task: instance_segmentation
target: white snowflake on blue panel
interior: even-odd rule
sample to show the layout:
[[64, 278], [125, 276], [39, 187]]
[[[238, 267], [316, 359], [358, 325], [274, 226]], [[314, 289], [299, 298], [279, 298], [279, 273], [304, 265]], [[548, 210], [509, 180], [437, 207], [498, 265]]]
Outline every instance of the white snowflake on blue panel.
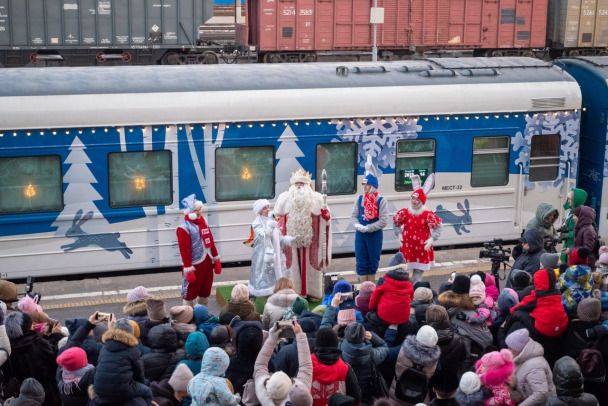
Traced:
[[[539, 114], [534, 117], [526, 117], [526, 128], [523, 135], [519, 131], [512, 140], [513, 150], [520, 153], [515, 161], [516, 165], [523, 164], [523, 173], [529, 175], [529, 170], [531, 150], [531, 143], [533, 135], [548, 134], [558, 134], [561, 138], [558, 175], [556, 181], [529, 182], [527, 175], [524, 179], [525, 184], [528, 189], [534, 189], [537, 183], [544, 193], [548, 187], [560, 186], [560, 190], [563, 192], [566, 175], [567, 162], [570, 162], [570, 178], [574, 179], [578, 170], [578, 157], [580, 116], [580, 112], [569, 112], [556, 114], [550, 113], [546, 115]], [[568, 189], [573, 185], [565, 185]]]
[[379, 170], [380, 175], [385, 170], [390, 169], [394, 170], [395, 166], [396, 144], [398, 140], [409, 139], [414, 139], [418, 137], [418, 133], [422, 128], [418, 123], [418, 118], [408, 118], [399, 117], [395, 118], [386, 118], [343, 120], [333, 120], [331, 123], [336, 125], [337, 133], [340, 139], [335, 141], [355, 142], [359, 144], [359, 159], [360, 165], [363, 169], [367, 155], [371, 156], [374, 164]]
[[606, 142], [605, 151], [604, 164], [603, 175], [604, 177], [608, 177], [608, 128], [607, 126], [606, 135]]

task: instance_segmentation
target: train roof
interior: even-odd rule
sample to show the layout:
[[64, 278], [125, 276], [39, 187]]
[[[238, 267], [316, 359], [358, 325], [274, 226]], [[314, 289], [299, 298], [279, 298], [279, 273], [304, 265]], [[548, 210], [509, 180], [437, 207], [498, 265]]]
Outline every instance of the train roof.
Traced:
[[556, 61], [556, 65], [560, 66], [563, 65], [577, 65], [583, 67], [587, 70], [592, 70], [597, 75], [604, 78], [608, 79], [608, 56], [595, 56], [591, 57], [579, 57], [564, 59], [560, 59]]
[[578, 85], [570, 75], [550, 63], [531, 58], [439, 58], [392, 62], [362, 62], [340, 63], [156, 66], [143, 66], [71, 68], [5, 69], [0, 76], [0, 129], [71, 128], [95, 126], [117, 126], [231, 122], [436, 115], [568, 110], [581, 107], [581, 95]]

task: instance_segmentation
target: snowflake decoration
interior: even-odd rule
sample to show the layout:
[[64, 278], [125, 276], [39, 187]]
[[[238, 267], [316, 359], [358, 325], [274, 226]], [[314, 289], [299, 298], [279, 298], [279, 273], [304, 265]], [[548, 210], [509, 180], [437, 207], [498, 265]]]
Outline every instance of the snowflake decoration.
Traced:
[[606, 143], [605, 150], [604, 165], [603, 176], [606, 177], [608, 177], [608, 128], [607, 126], [606, 137]]
[[333, 120], [331, 123], [336, 125], [337, 133], [340, 139], [335, 141], [355, 142], [359, 144], [359, 159], [360, 165], [363, 169], [367, 155], [371, 156], [374, 164], [378, 169], [379, 175], [389, 168], [394, 170], [395, 166], [396, 144], [398, 140], [409, 139], [414, 139], [418, 137], [418, 133], [422, 128], [418, 123], [418, 118], [408, 118], [398, 117], [396, 118], [384, 118], [364, 119], [344, 120]]
[[[564, 185], [566, 174], [567, 162], [571, 162], [570, 173], [570, 178], [574, 178], [577, 172], [579, 139], [580, 112], [568, 112], [548, 115], [538, 114], [533, 117], [526, 117], [526, 127], [523, 134], [519, 131], [512, 140], [513, 151], [519, 151], [519, 155], [515, 161], [516, 165], [523, 164], [523, 174], [529, 174], [529, 170], [531, 147], [531, 140], [534, 135], [547, 134], [558, 134], [561, 140], [559, 161], [558, 176], [555, 181], [547, 181], [537, 182], [544, 192], [550, 187], [555, 187], [560, 186], [561, 193], [565, 187], [569, 188], [571, 185]], [[537, 183], [528, 181], [528, 176], [525, 176], [524, 182], [527, 188], [534, 189]], [[607, 160], [608, 158], [608, 145], [607, 147]]]

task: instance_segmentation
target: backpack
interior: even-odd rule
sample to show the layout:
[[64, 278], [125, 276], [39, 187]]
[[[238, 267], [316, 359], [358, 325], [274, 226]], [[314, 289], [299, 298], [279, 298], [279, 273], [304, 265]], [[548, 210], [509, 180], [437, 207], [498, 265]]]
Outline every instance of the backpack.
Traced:
[[604, 382], [606, 377], [606, 369], [602, 354], [596, 347], [599, 342], [599, 338], [593, 343], [585, 341], [575, 330], [574, 333], [580, 341], [584, 342], [587, 347], [583, 349], [577, 357], [576, 361], [580, 368], [585, 381], [600, 382]]
[[403, 372], [397, 381], [395, 387], [395, 394], [396, 398], [402, 401], [413, 404], [422, 403], [426, 397], [428, 389], [428, 379], [426, 373], [422, 370], [422, 366], [415, 363], [413, 367], [407, 367]]

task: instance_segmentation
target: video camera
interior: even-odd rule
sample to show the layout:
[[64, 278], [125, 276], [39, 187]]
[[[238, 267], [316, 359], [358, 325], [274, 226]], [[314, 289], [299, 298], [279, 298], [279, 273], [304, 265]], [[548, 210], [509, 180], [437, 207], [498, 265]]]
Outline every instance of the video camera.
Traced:
[[480, 251], [479, 258], [489, 258], [493, 262], [506, 262], [510, 259], [511, 249], [504, 249], [502, 243], [503, 245], [503, 240], [500, 238], [496, 238], [492, 240], [484, 243], [483, 242], [484, 248]]

